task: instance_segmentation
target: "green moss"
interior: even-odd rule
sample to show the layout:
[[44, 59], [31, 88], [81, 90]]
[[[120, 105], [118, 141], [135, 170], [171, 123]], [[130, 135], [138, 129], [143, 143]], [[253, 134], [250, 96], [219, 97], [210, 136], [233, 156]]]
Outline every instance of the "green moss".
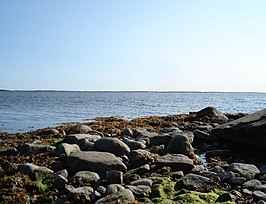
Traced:
[[161, 198], [155, 198], [151, 200], [153, 201], [151, 202], [158, 204], [175, 204], [178, 203], [174, 201], [169, 199]]
[[154, 185], [152, 189], [151, 198], [157, 198], [172, 199], [176, 193], [174, 189], [175, 183], [176, 182], [171, 181], [169, 178], [165, 177], [163, 178], [159, 178]]
[[[219, 189], [216, 189], [216, 190], [206, 193], [191, 191], [187, 193], [176, 196], [174, 200], [176, 201], [180, 201], [180, 203], [185, 204], [197, 203], [200, 204], [206, 204], [217, 203], [217, 204], [219, 203], [215, 202], [219, 196], [227, 192]], [[223, 204], [235, 204], [235, 202], [233, 201], [229, 201], [227, 202], [223, 202]]]

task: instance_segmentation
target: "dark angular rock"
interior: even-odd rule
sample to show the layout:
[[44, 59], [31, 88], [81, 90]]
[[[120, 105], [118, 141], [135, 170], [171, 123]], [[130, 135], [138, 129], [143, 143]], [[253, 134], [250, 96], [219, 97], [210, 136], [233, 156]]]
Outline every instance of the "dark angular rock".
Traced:
[[159, 168], [161, 168], [165, 166], [169, 166], [173, 171], [182, 171], [185, 173], [189, 172], [194, 166], [193, 164], [193, 160], [186, 156], [181, 154], [167, 154], [163, 156], [159, 156], [156, 161], [156, 166]]
[[254, 113], [238, 119], [218, 126], [212, 130], [212, 133], [221, 139], [246, 145], [251, 145], [265, 148], [266, 146], [266, 109], [262, 110]]

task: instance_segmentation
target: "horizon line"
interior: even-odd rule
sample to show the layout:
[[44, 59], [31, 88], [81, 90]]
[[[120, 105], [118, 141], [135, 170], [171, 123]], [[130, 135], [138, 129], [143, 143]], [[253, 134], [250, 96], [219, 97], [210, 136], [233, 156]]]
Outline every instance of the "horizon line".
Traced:
[[72, 90], [54, 89], [0, 89], [0, 92], [144, 92], [165, 93], [266, 93], [266, 92], [260, 91], [195, 91], [187, 90], [189, 91], [179, 90]]

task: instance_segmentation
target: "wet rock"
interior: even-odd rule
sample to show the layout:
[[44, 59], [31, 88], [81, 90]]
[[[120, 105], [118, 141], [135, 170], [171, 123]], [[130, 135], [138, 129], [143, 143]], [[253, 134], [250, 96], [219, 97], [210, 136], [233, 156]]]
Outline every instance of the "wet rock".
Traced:
[[62, 142], [65, 143], [72, 144], [76, 144], [81, 148], [79, 149], [84, 149], [82, 148], [87, 146], [85, 145], [90, 142], [94, 142], [101, 138], [102, 137], [98, 135], [84, 134], [69, 134], [71, 135], [66, 135], [63, 140]]
[[218, 157], [222, 160], [226, 160], [231, 157], [231, 151], [227, 150], [213, 150], [211, 151], [207, 151], [206, 154], [205, 153], [207, 159]]
[[175, 186], [175, 190], [179, 190], [184, 189], [195, 191], [203, 192], [205, 191], [213, 185], [211, 185], [211, 181], [209, 178], [195, 174], [190, 173], [186, 175], [183, 178], [178, 181], [177, 182]]
[[126, 188], [130, 190], [134, 195], [137, 199], [138, 198], [148, 197], [151, 192], [151, 188], [149, 186], [145, 185], [136, 185], [138, 186], [127, 185]]
[[130, 149], [125, 143], [120, 140], [116, 138], [102, 138], [98, 140], [94, 143], [95, 150], [96, 149], [98, 151], [108, 152], [112, 153], [117, 156], [127, 155], [130, 151]]
[[251, 179], [253, 180], [246, 181], [244, 184], [243, 182], [242, 189], [247, 189], [252, 191], [252, 189], [253, 191], [255, 187], [258, 186], [262, 185], [260, 181], [256, 179]]
[[123, 172], [115, 170], [110, 170], [112, 171], [107, 171], [106, 174], [106, 179], [108, 184], [121, 184], [122, 186], [123, 182]]
[[266, 201], [260, 200], [255, 204], [266, 204]]
[[167, 153], [178, 154], [183, 154], [192, 158], [193, 158], [194, 154], [194, 150], [189, 140], [190, 140], [187, 136], [183, 135], [175, 135], [171, 140], [167, 148]]
[[241, 176], [242, 176], [250, 180], [251, 179], [253, 179], [256, 175], [260, 174], [260, 172], [258, 168], [255, 165], [251, 164], [237, 163], [233, 163], [227, 168], [227, 172], [230, 171], [237, 173]]
[[220, 138], [220, 139], [238, 143], [240, 144], [257, 146], [265, 148], [266, 146], [266, 109], [262, 110], [254, 113], [238, 119], [224, 124], [216, 127], [212, 131], [213, 134]]
[[69, 157], [66, 159], [66, 163], [68, 171], [72, 175], [80, 171], [90, 171], [98, 173], [101, 176], [105, 176], [105, 172], [108, 171], [112, 170], [116, 170], [124, 172], [127, 168], [123, 162], [113, 154], [105, 152], [101, 152], [87, 151], [89, 152], [82, 151], [84, 152], [79, 152], [71, 153]]
[[156, 155], [146, 150], [138, 149], [139, 150], [134, 150], [132, 151], [128, 154], [129, 162], [130, 163], [132, 167], [136, 167], [153, 162], [154, 162], [155, 158]]
[[144, 149], [146, 148], [146, 146], [143, 142], [139, 141], [131, 140], [127, 138], [123, 138], [123, 142], [131, 149], [129, 150]]
[[145, 178], [143, 179], [139, 179], [134, 181], [129, 184], [135, 186], [141, 185], [145, 185], [151, 187], [153, 183], [154, 182], [150, 179]]
[[106, 197], [102, 198], [95, 202], [95, 204], [116, 204], [118, 200], [119, 201], [124, 204], [129, 204], [134, 202], [135, 200], [135, 198], [133, 194], [129, 189], [124, 189], [126, 190], [122, 190], [116, 193], [107, 195]]
[[58, 145], [54, 151], [55, 156], [61, 157], [65, 157], [70, 155], [73, 152], [79, 152], [81, 151], [78, 145], [76, 144], [74, 144], [62, 143]]
[[86, 171], [78, 171], [70, 180], [70, 184], [74, 186], [75, 187], [85, 186], [89, 186], [94, 187], [98, 185], [100, 181], [100, 178], [98, 174], [94, 172]]
[[163, 156], [159, 156], [156, 161], [156, 166], [159, 168], [161, 168], [165, 166], [169, 166], [173, 171], [182, 171], [185, 173], [189, 172], [194, 166], [193, 164], [193, 160], [192, 160], [188, 157], [184, 155], [180, 154], [167, 154]]

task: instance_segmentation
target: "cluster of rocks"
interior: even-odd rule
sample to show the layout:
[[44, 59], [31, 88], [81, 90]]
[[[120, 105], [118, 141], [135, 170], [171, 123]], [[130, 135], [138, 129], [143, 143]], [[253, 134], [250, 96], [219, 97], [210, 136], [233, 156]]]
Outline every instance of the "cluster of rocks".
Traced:
[[[255, 145], [263, 147], [266, 134], [266, 109], [257, 113], [246, 116], [237, 120], [229, 118], [215, 108], [209, 107], [193, 114], [198, 118], [202, 117], [209, 118], [209, 122], [195, 121], [161, 128], [159, 132], [151, 132], [144, 128], [124, 128], [120, 134], [107, 136], [100, 132], [94, 131], [91, 127], [85, 125], [77, 126], [79, 134], [62, 134], [58, 131], [53, 129], [45, 130], [44, 135], [57, 134], [62, 135], [62, 140], [51, 146], [42, 145], [37, 142], [22, 145], [18, 150], [18, 154], [25, 155], [41, 154], [47, 152], [54, 157], [54, 161], [47, 167], [28, 162], [20, 165], [19, 172], [28, 175], [30, 179], [41, 184], [57, 194], [57, 203], [132, 203], [136, 202], [145, 203], [213, 203], [217, 202], [236, 203], [256, 203], [261, 204], [266, 203], [266, 163], [262, 162], [263, 158], [258, 162], [252, 164], [240, 157], [235, 151], [238, 144]], [[7, 149], [1, 153], [11, 151]]]

